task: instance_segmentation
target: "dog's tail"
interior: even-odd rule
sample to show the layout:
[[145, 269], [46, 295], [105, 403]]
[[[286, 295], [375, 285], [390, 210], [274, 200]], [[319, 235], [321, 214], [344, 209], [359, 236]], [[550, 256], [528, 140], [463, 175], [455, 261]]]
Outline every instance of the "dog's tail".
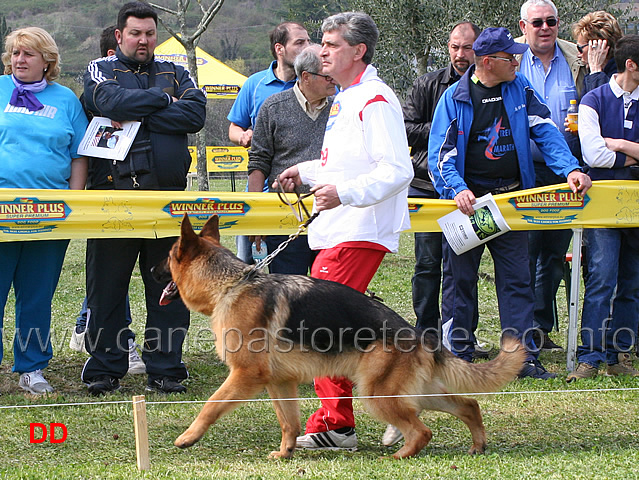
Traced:
[[477, 364], [467, 362], [448, 352], [437, 369], [437, 375], [452, 393], [490, 392], [499, 390], [506, 384], [515, 378], [522, 368], [527, 355], [526, 350], [519, 340], [511, 336], [503, 336], [501, 350], [497, 357], [491, 361]]

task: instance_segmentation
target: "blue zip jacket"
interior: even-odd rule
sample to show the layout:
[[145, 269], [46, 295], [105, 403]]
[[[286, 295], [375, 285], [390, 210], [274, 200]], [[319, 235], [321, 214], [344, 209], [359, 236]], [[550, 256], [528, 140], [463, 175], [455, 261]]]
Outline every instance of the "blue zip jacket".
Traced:
[[[501, 83], [503, 101], [509, 120], [518, 157], [520, 176], [520, 185], [522, 189], [533, 188], [535, 184], [535, 175], [529, 141], [531, 138], [540, 149], [548, 166], [558, 175], [565, 177], [573, 170], [581, 170], [578, 161], [571, 153], [561, 133], [550, 117], [550, 112], [530, 83], [523, 75], [517, 73], [515, 80]], [[446, 90], [436, 107], [430, 133], [428, 155], [429, 166], [433, 176], [433, 184], [442, 198], [451, 199], [468, 187], [464, 179], [466, 151], [474, 114], [470, 93], [470, 81], [475, 69], [474, 64], [462, 77], [459, 81]]]

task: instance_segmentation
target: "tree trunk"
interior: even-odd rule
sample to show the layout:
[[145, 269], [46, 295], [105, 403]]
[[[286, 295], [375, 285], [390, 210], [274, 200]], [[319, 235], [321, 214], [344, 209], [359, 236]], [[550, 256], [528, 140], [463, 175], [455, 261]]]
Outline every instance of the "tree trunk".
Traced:
[[[209, 189], [206, 155], [206, 130], [203, 129], [196, 134], [197, 164], [197, 175], [198, 191], [208, 191]], [[197, 57], [196, 59], [195, 45], [193, 41], [186, 41], [184, 46], [185, 46], [189, 70], [197, 87], [199, 85], [198, 80]]]

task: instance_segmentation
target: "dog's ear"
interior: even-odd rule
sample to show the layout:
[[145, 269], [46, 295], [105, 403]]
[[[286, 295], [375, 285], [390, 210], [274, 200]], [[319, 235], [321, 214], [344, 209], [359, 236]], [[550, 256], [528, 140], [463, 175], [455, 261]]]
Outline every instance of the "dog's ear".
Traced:
[[218, 243], [220, 242], [219, 223], [219, 219], [218, 215], [212, 215], [203, 227], [199, 236], [212, 238], [214, 240]]
[[181, 227], [181, 235], [178, 242], [178, 257], [182, 258], [188, 251], [193, 249], [195, 245], [199, 244], [199, 239], [197, 235], [194, 231], [190, 222], [188, 215], [185, 213], [182, 220]]

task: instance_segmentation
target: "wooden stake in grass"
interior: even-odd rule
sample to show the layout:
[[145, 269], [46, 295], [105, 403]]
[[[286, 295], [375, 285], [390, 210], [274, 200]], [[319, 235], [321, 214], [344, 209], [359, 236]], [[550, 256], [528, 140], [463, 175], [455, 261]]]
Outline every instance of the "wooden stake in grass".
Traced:
[[140, 395], [138, 396], [133, 396], [133, 405], [134, 427], [137, 462], [138, 470], [149, 470], [150, 467], [149, 456], [148, 432], [146, 410], [145, 395]]

